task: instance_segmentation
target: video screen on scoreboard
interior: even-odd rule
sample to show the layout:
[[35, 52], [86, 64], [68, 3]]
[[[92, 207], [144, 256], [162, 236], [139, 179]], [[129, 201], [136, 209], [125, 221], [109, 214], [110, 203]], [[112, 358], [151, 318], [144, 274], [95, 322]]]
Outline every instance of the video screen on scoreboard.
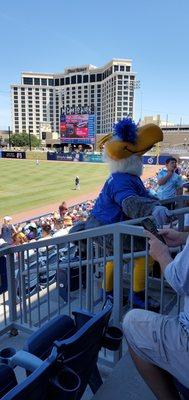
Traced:
[[62, 114], [60, 120], [60, 127], [61, 141], [64, 142], [77, 142], [79, 143], [85, 141], [83, 142], [93, 143], [94, 141], [94, 115], [86, 114], [74, 114], [70, 115]]

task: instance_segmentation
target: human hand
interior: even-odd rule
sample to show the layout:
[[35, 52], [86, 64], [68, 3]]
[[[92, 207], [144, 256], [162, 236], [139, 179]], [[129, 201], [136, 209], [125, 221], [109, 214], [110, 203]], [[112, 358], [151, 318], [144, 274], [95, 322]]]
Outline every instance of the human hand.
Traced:
[[149, 253], [153, 258], [153, 259], [158, 261], [162, 254], [165, 252], [168, 254], [169, 254], [169, 250], [166, 244], [165, 244], [154, 235], [150, 232], [146, 230], [144, 232], [149, 239], [149, 243], [150, 247]]
[[149, 242], [150, 249], [149, 250], [149, 255], [151, 255], [153, 259], [159, 262], [161, 269], [163, 272], [166, 267], [172, 260], [171, 256], [170, 255], [168, 247], [150, 232], [148, 231], [144, 231], [147, 237], [150, 239]]
[[168, 246], [178, 246], [186, 243], [187, 233], [185, 232], [180, 232], [173, 229], [159, 229], [159, 234], [161, 234], [164, 238]]

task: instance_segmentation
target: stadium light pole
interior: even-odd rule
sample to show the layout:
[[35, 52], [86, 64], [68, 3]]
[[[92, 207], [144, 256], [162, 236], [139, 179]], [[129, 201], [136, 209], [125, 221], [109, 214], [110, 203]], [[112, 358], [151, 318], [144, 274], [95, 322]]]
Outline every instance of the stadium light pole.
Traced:
[[10, 126], [8, 126], [8, 134], [9, 146], [9, 150], [11, 147], [11, 133]]
[[31, 152], [31, 136], [30, 125], [29, 127], [28, 133], [29, 135], [29, 148]]

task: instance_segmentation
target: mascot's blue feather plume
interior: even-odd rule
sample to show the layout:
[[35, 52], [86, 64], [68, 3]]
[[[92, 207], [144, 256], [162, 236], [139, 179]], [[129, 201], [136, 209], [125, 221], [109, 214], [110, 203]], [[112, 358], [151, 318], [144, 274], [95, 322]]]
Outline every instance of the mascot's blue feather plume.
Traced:
[[133, 144], [135, 144], [137, 139], [137, 126], [131, 118], [125, 118], [118, 122], [119, 123], [114, 124], [114, 135], [112, 136], [116, 136], [120, 139], [125, 142], [129, 142]]

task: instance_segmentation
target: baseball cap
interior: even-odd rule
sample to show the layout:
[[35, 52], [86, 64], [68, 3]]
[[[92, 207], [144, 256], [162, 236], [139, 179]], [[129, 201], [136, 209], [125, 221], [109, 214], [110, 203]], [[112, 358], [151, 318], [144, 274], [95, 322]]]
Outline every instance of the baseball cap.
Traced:
[[31, 222], [29, 225], [29, 227], [36, 229], [37, 227], [36, 223], [35, 222]]
[[5, 216], [4, 219], [4, 221], [8, 222], [12, 220], [12, 217], [8, 216]]

